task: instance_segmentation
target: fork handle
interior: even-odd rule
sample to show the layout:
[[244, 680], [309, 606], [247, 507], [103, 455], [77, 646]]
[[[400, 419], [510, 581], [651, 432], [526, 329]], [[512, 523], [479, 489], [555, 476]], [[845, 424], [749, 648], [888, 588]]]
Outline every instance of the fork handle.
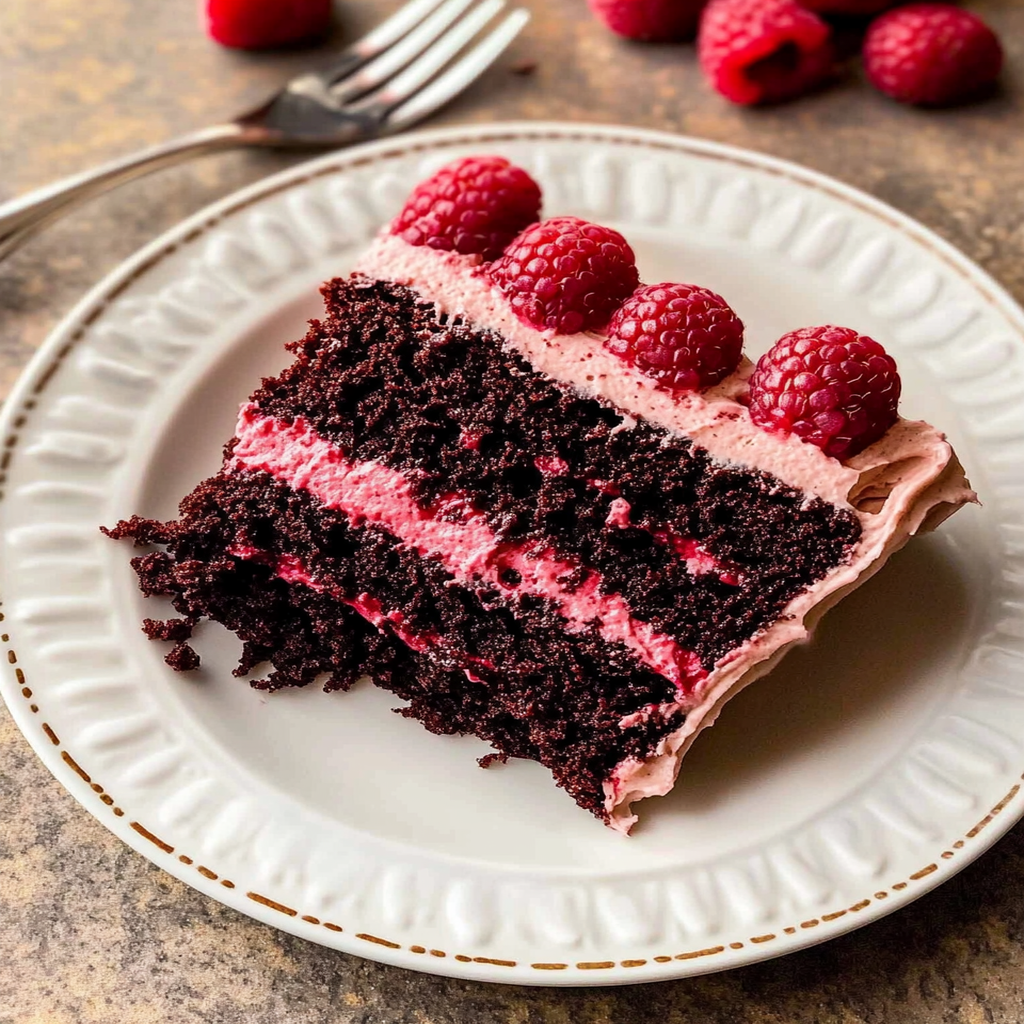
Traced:
[[183, 161], [203, 153], [245, 144], [255, 140], [248, 138], [252, 131], [241, 124], [228, 123], [209, 127], [180, 136], [167, 142], [138, 151], [126, 157], [102, 164], [97, 167], [24, 194], [0, 206], [0, 261], [39, 230], [87, 199], [148, 173]]

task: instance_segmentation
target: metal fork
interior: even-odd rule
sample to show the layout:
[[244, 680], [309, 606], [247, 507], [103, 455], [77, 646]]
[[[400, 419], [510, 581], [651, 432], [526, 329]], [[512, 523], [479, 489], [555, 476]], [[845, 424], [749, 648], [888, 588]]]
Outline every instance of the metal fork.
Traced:
[[478, 39], [504, 9], [507, 0], [410, 0], [391, 17], [342, 52], [331, 68], [296, 76], [265, 104], [227, 123], [207, 127], [33, 191], [0, 206], [0, 260], [13, 251], [29, 237], [79, 203], [130, 180], [207, 152], [238, 146], [287, 147], [335, 147], [397, 132], [431, 114], [473, 82], [509, 45], [530, 18], [529, 11], [516, 7], [487, 34]]

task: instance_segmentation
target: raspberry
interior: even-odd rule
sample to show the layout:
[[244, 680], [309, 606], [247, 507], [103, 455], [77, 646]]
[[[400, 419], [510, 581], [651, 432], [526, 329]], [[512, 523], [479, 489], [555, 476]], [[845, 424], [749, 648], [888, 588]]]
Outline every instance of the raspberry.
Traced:
[[256, 49], [285, 45], [326, 34], [331, 24], [332, 0], [205, 0], [206, 33], [216, 42], [229, 48]]
[[491, 279], [504, 292], [517, 316], [535, 327], [565, 334], [604, 328], [615, 309], [637, 288], [639, 280], [634, 253], [621, 234], [614, 230], [571, 216], [563, 216], [531, 225], [510, 243], [503, 256], [492, 264], [489, 271]]
[[465, 157], [446, 166], [416, 186], [402, 210], [392, 223], [390, 231], [412, 245], [426, 245], [436, 249], [466, 254], [480, 254], [488, 261], [496, 258], [521, 229], [538, 218], [541, 201], [540, 188], [527, 173], [501, 156]]
[[859, 17], [873, 16], [895, 5], [900, 0], [799, 0], [802, 6], [819, 14]]
[[742, 353], [743, 324], [724, 300], [713, 291], [693, 285], [664, 283], [644, 287], [633, 294], [614, 314], [609, 326], [608, 348], [668, 389], [679, 391], [701, 390], [718, 383], [736, 369]]
[[795, 0], [711, 0], [702, 15], [698, 37], [698, 56], [705, 75], [716, 90], [733, 102], [747, 104], [779, 101], [801, 95], [823, 82], [832, 70], [834, 62], [830, 28], [814, 13], [801, 7]]
[[612, 32], [629, 39], [647, 41], [674, 41], [694, 38], [701, 10], [707, 0], [588, 0], [591, 10]]
[[751, 419], [762, 427], [790, 432], [823, 449], [826, 454], [840, 460], [850, 457], [880, 438], [896, 420], [901, 384], [895, 362], [879, 343], [850, 329], [833, 326], [799, 329], [783, 336], [759, 361], [751, 377], [749, 395]]
[[1002, 69], [1003, 53], [999, 40], [988, 26], [974, 14], [944, 3], [918, 3], [899, 8], [880, 17], [868, 29], [863, 49], [867, 78], [881, 91], [896, 100], [913, 104], [937, 106], [951, 104], [977, 96], [994, 83]]

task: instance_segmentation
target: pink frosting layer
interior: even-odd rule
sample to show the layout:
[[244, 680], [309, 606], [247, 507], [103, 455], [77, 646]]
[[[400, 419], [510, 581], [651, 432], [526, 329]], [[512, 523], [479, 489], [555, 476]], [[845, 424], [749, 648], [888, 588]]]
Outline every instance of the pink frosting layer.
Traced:
[[[618, 595], [601, 593], [601, 575], [590, 570], [583, 583], [570, 592], [560, 581], [580, 567], [547, 547], [518, 544], [499, 540], [483, 517], [463, 496], [452, 495], [428, 510], [417, 504], [411, 482], [400, 472], [375, 461], [350, 461], [339, 447], [320, 437], [301, 416], [291, 423], [262, 415], [253, 404], [242, 407], [236, 429], [237, 442], [228, 469], [266, 472], [297, 490], [312, 494], [329, 508], [343, 511], [354, 525], [369, 523], [383, 528], [423, 557], [437, 558], [460, 582], [471, 585], [483, 580], [513, 596], [521, 592], [549, 599], [571, 629], [582, 630], [595, 621], [604, 640], [623, 644], [640, 662], [674, 682], [682, 699], [706, 676], [697, 656], [651, 626], [633, 617], [626, 602]], [[506, 583], [506, 570], [516, 569], [521, 581], [513, 586]]]
[[[718, 460], [765, 471], [791, 486], [853, 511], [860, 519], [862, 534], [848, 561], [794, 599], [774, 624], [720, 660], [711, 673], [676, 703], [650, 707], [622, 722], [624, 728], [654, 714], [667, 715], [681, 709], [688, 713], [683, 727], [663, 739], [655, 752], [644, 760], [628, 759], [615, 768], [605, 785], [606, 807], [612, 827], [627, 833], [636, 820], [630, 805], [643, 798], [668, 793], [675, 781], [682, 757], [700, 730], [712, 724], [727, 699], [771, 669], [793, 643], [805, 640], [823, 612], [872, 575], [914, 534], [932, 529], [963, 504], [977, 499], [945, 437], [927, 423], [900, 419], [880, 441], [843, 463], [792, 436], [766, 432], [753, 424], [745, 407], [735, 399], [744, 393], [751, 366], [745, 361], [732, 377], [702, 394], [670, 395], [608, 351], [597, 334], [553, 335], [519, 321], [503, 296], [479, 270], [479, 258], [415, 247], [384, 231], [356, 266], [362, 274], [408, 286], [449, 316], [459, 317], [501, 335], [504, 346], [527, 360], [535, 368], [584, 394], [610, 402], [625, 415], [624, 430], [642, 419], [691, 438]], [[690, 569], [721, 572], [712, 560]], [[622, 521], [629, 511], [619, 506], [612, 514]]]

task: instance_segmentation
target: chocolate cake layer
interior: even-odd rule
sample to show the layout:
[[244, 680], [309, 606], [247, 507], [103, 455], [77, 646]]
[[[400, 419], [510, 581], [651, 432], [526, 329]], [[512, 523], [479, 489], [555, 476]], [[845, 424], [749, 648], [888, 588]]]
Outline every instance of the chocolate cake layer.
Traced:
[[[519, 357], [502, 352], [499, 339], [438, 316], [406, 289], [380, 282], [333, 281], [325, 290], [329, 315], [297, 346], [298, 360], [253, 396], [260, 411], [283, 420], [299, 415], [357, 460], [378, 462], [412, 473], [417, 496], [426, 507], [455, 492], [472, 500], [502, 539], [543, 541], [601, 574], [603, 589], [624, 597], [633, 613], [696, 652], [705, 670], [776, 617], [790, 599], [842, 561], [859, 535], [859, 521], [850, 513], [786, 487], [765, 474], [717, 464], [687, 441], [644, 423], [629, 426], [617, 411], [536, 373]], [[699, 570], [679, 552], [685, 543], [701, 552], [706, 563]]]
[[[347, 689], [361, 674], [412, 703], [401, 713], [416, 717], [435, 733], [471, 732], [491, 742], [502, 756], [531, 757], [546, 765], [583, 807], [604, 818], [602, 781], [624, 756], [645, 757], [663, 736], [683, 723], [684, 714], [643, 714], [645, 708], [671, 702], [676, 689], [667, 679], [639, 665], [626, 649], [607, 643], [594, 628], [573, 634], [541, 600], [510, 602], [499, 593], [479, 594], [456, 584], [437, 562], [417, 556], [374, 527], [352, 527], [345, 516], [263, 474], [233, 473], [209, 478], [184, 501], [178, 523], [164, 524], [138, 519], [120, 525], [109, 535], [165, 545], [168, 550], [133, 559], [144, 593], [170, 595], [182, 619], [165, 622], [147, 620], [146, 631], [152, 638], [177, 640], [170, 663], [190, 668], [193, 657], [186, 641], [194, 622], [207, 615], [236, 632], [245, 644], [238, 675], [268, 660], [274, 672], [252, 685], [265, 689], [305, 685], [328, 672], [327, 689]], [[380, 608], [401, 610], [399, 629], [384, 621], [380, 630], [352, 608], [353, 596], [370, 592]], [[315, 586], [284, 580], [274, 570], [283, 555], [302, 566]], [[245, 557], [225, 553], [245, 550]]]

